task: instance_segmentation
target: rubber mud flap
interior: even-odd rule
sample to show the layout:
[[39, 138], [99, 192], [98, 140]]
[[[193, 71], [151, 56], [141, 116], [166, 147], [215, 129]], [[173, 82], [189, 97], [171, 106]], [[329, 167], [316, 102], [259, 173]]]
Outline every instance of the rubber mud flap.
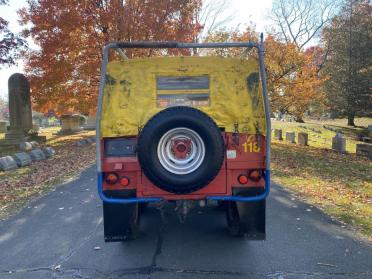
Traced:
[[[261, 201], [253, 202], [237, 202], [231, 201], [227, 202], [226, 207], [226, 213], [228, 228], [231, 235], [239, 237], [245, 237], [250, 240], [266, 240], [266, 200]], [[246, 196], [246, 193], [243, 192], [238, 194]], [[251, 192], [249, 195], [252, 195], [253, 188]], [[256, 193], [259, 194], [259, 191]]]
[[[104, 232], [104, 236], [105, 242], [116, 242], [132, 240], [137, 238], [139, 234], [140, 220], [140, 211], [138, 203], [126, 203], [128, 204], [109, 203], [103, 202], [103, 210]], [[133, 197], [133, 194], [126, 194], [119, 193], [122, 191], [105, 191], [106, 196], [123, 198], [127, 197]], [[117, 194], [114, 192], [118, 192]]]

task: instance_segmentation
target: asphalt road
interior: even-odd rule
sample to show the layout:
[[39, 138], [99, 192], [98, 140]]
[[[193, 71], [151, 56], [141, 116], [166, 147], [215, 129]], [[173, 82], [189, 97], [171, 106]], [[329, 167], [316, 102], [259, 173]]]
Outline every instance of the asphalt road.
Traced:
[[350, 232], [315, 208], [296, 199], [279, 187], [275, 185], [268, 201], [267, 232], [267, 240], [255, 242], [230, 237], [226, 231], [224, 213], [212, 207], [194, 211], [184, 224], [180, 223], [170, 207], [163, 211], [150, 207], [143, 216], [141, 237], [137, 240], [125, 243], [103, 243], [102, 209], [101, 204], [96, 194], [95, 169], [91, 168], [81, 174], [79, 178], [60, 187], [54, 192], [31, 203], [18, 214], [0, 223], [0, 278], [149, 278], [273, 278], [277, 279], [298, 278], [372, 278], [372, 246], [359, 240]]

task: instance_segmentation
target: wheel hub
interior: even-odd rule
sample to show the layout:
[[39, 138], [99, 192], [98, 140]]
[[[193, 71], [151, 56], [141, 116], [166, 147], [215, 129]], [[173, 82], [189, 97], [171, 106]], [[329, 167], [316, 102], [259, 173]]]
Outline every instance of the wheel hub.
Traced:
[[190, 155], [192, 141], [190, 140], [192, 139], [174, 139], [176, 140], [171, 140], [173, 141], [172, 152], [178, 159], [184, 159], [186, 158], [189, 153]]
[[205, 146], [201, 137], [195, 131], [188, 128], [181, 127], [172, 129], [165, 133], [161, 138], [159, 142], [157, 152], [159, 161], [165, 169], [172, 173], [182, 175], [190, 173], [196, 170], [203, 162], [205, 155]]

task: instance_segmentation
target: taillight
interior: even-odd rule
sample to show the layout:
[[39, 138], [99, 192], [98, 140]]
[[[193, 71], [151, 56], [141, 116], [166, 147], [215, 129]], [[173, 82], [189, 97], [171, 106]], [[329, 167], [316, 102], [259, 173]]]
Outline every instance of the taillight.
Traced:
[[248, 178], [247, 176], [242, 174], [243, 175], [239, 175], [238, 178], [238, 182], [241, 184], [247, 184], [248, 182]]
[[128, 177], [124, 177], [120, 178], [120, 184], [123, 186], [128, 186], [130, 182], [130, 181]]
[[106, 173], [105, 177], [105, 181], [109, 184], [116, 184], [118, 182], [119, 178], [117, 174], [115, 173], [109, 172], [111, 173]]
[[255, 182], [258, 182], [262, 177], [262, 172], [261, 170], [253, 169], [255, 170], [250, 170], [248, 176], [249, 179]]

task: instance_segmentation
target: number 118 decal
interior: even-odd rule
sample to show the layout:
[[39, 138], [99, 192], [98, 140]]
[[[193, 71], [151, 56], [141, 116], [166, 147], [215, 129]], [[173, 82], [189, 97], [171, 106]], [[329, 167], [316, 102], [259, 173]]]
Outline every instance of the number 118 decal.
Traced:
[[257, 153], [261, 151], [261, 148], [256, 140], [256, 137], [252, 135], [248, 137], [246, 141], [242, 144], [244, 148], [244, 152], [247, 153], [247, 152], [252, 153]]

